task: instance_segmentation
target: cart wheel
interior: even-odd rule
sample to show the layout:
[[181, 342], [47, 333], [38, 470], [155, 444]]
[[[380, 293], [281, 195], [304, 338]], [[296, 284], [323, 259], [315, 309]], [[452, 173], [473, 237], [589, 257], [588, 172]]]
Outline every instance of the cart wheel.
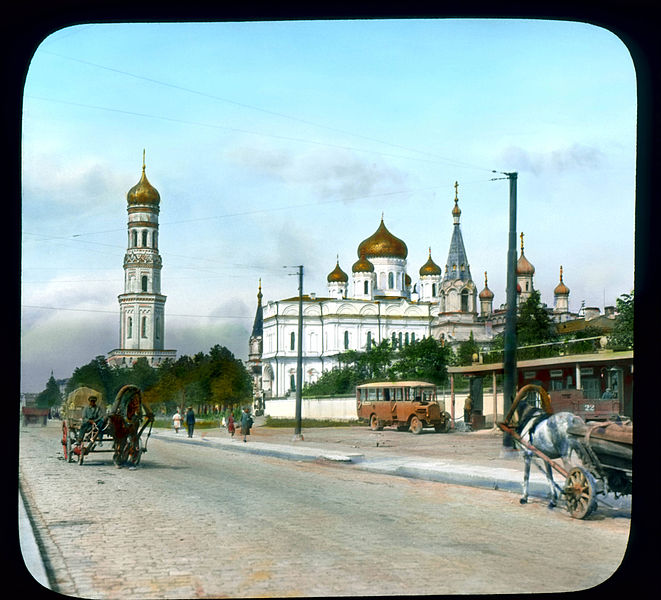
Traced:
[[79, 466], [83, 464], [85, 453], [86, 455], [86, 447], [85, 449], [84, 441], [82, 441], [79, 449], [80, 451], [78, 455], [78, 462]]
[[423, 428], [423, 427], [422, 423], [418, 417], [414, 415], [411, 419], [410, 424], [410, 431], [415, 434], [420, 434]]
[[583, 519], [589, 516], [597, 507], [596, 490], [596, 480], [588, 471], [581, 467], [575, 467], [570, 472], [565, 484], [564, 493], [566, 497], [568, 511], [573, 518]]
[[380, 426], [379, 421], [376, 414], [372, 414], [370, 418], [370, 427], [372, 431], [378, 431], [383, 429], [383, 426]]

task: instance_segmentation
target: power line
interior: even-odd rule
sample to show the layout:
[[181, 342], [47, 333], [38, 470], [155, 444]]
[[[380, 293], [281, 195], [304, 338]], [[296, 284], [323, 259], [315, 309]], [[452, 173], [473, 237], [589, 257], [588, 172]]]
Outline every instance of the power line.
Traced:
[[[22, 304], [20, 308], [26, 308], [75, 312], [103, 313], [108, 314], [119, 314], [119, 311], [96, 309], [66, 308], [62, 307], [43, 306]], [[201, 315], [181, 314], [168, 312], [167, 317], [179, 317], [202, 318], [235, 319], [251, 319], [255, 316], [246, 315]]]
[[479, 167], [460, 161], [437, 155], [433, 153], [412, 148], [329, 126], [317, 123], [275, 111], [251, 105], [186, 87], [135, 74], [127, 71], [72, 57], [48, 50], [41, 50], [45, 53], [72, 61], [117, 73], [159, 85], [242, 107], [305, 124], [370, 141], [447, 161], [458, 166], [462, 165], [468, 168], [473, 168], [483, 170], [490, 170], [483, 167]]

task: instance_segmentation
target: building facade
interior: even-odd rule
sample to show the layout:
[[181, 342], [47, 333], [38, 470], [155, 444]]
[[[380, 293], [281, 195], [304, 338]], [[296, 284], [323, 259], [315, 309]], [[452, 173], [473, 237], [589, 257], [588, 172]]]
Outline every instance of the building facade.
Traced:
[[[473, 279], [460, 227], [461, 211], [459, 207], [458, 186], [455, 182], [454, 205], [452, 209], [453, 229], [444, 272], [433, 260], [430, 247], [427, 261], [417, 272], [417, 282], [413, 285], [409, 272], [407, 244], [387, 230], [383, 216], [376, 231], [357, 246], [357, 261], [352, 264], [350, 276], [341, 268], [338, 256], [334, 268], [327, 276], [327, 294], [321, 298], [313, 294], [304, 295], [302, 302], [303, 337], [302, 341], [303, 385], [315, 382], [322, 373], [339, 365], [338, 356], [348, 350], [364, 351], [386, 339], [400, 346], [431, 336], [453, 347], [472, 337], [486, 351], [494, 336], [504, 330], [506, 307], [493, 308], [494, 293], [488, 288], [487, 272], [484, 273], [484, 286], [480, 293]], [[249, 365], [253, 374], [256, 398], [263, 404], [264, 399], [287, 396], [295, 390], [298, 352], [299, 297], [266, 302], [263, 306], [260, 280], [257, 314], [250, 341]], [[534, 289], [533, 282], [534, 268], [525, 256], [521, 233], [521, 254], [517, 263], [517, 282], [518, 302], [524, 301]], [[560, 269], [560, 282], [554, 291], [555, 305], [549, 312], [555, 321], [565, 321], [579, 316], [569, 312], [569, 290], [563, 282]]]
[[127, 198], [128, 226], [128, 237], [127, 250], [124, 257], [124, 292], [118, 296], [120, 310], [119, 347], [108, 353], [108, 364], [118, 366], [130, 366], [140, 358], [145, 358], [151, 366], [156, 366], [166, 359], [176, 359], [176, 350], [165, 349], [165, 306], [166, 296], [161, 293], [161, 278], [162, 260], [158, 248], [158, 219], [160, 208], [160, 194], [147, 180], [143, 153], [142, 175], [139, 182], [128, 191]]

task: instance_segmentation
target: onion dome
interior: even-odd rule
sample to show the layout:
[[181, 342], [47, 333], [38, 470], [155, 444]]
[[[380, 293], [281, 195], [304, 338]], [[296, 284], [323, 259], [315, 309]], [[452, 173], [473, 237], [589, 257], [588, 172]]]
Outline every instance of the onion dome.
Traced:
[[160, 196], [158, 191], [151, 185], [146, 176], [145, 171], [144, 150], [143, 152], [143, 158], [142, 175], [140, 180], [136, 185], [131, 188], [127, 194], [128, 205], [147, 204], [158, 206], [160, 202]]
[[488, 288], [487, 281], [487, 273], [485, 270], [485, 285], [484, 289], [480, 292], [479, 297], [480, 299], [485, 300], [492, 300], [494, 297], [494, 293]]
[[339, 258], [338, 260], [335, 269], [327, 276], [327, 280], [330, 284], [330, 282], [342, 282], [340, 283], [348, 282], [348, 276], [339, 266]]
[[405, 274], [405, 285], [407, 288], [411, 286], [412, 281], [410, 276], [407, 274]]
[[523, 238], [523, 231], [520, 236], [521, 240], [521, 255], [517, 261], [516, 274], [519, 275], [533, 275], [535, 271], [534, 266], [528, 261], [524, 255], [524, 251]]
[[372, 263], [366, 259], [364, 251], [363, 253], [362, 251], [359, 260], [353, 264], [352, 269], [353, 273], [366, 272], [374, 272], [374, 267]]
[[380, 225], [374, 234], [360, 243], [357, 253], [359, 257], [363, 254], [367, 257], [392, 257], [404, 259], [408, 256], [408, 250], [406, 244], [401, 240], [390, 233], [386, 227], [382, 216]]
[[563, 270], [561, 265], [560, 268], [560, 282], [556, 287], [554, 290], [554, 294], [557, 295], [568, 295], [570, 292], [569, 288], [564, 284], [563, 279]]
[[441, 275], [441, 268], [436, 264], [434, 262], [431, 257], [431, 250], [429, 247], [429, 257], [427, 262], [420, 268], [419, 273], [421, 276], [434, 275]]

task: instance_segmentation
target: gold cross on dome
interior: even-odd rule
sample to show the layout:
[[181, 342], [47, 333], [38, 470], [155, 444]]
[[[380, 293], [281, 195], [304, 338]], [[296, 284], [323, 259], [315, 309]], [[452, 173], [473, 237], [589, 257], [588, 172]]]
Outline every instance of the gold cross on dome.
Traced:
[[456, 180], [454, 185], [455, 189], [455, 201], [458, 201], [458, 183]]

